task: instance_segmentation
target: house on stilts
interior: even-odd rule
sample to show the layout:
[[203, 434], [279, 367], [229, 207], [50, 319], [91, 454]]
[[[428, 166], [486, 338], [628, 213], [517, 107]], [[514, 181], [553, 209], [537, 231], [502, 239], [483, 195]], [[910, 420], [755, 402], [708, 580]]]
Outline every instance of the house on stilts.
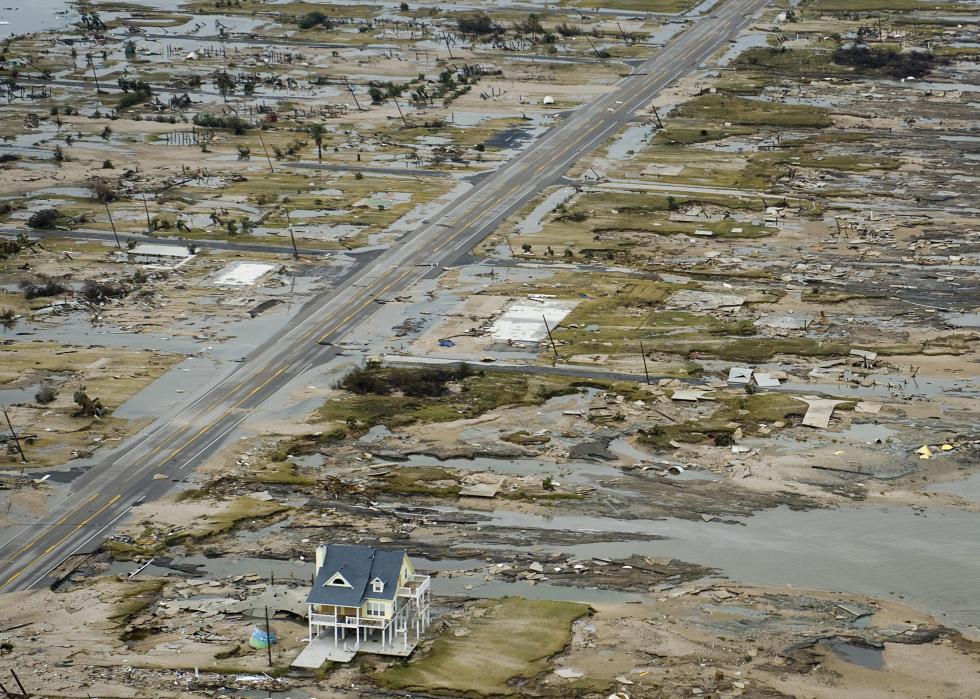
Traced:
[[309, 632], [309, 644], [293, 663], [294, 667], [317, 669], [324, 661], [347, 662], [358, 652], [363, 652], [406, 657], [411, 654], [430, 622], [430, 576], [417, 574], [404, 550], [375, 549], [367, 546], [329, 544], [317, 548], [314, 581], [307, 600]]

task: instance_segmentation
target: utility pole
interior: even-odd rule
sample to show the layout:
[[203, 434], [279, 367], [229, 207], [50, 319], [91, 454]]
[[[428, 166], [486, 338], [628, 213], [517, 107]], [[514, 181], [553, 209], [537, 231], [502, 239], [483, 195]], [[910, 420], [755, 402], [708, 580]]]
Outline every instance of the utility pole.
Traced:
[[542, 318], [544, 322], [549, 339], [552, 347], [555, 360], [557, 361], [558, 355], [557, 348], [548, 323], [546, 318], [542, 313]]
[[454, 57], [451, 51], [451, 50], [449, 42], [448, 34], [444, 32], [443, 35], [444, 40], [447, 47], [447, 50], [449, 54], [450, 60], [454, 60]]
[[647, 385], [650, 385], [650, 381], [645, 354], [645, 350], [641, 339], [639, 342], [640, 344], [641, 354], [646, 382]]
[[87, 53], [86, 57], [90, 66], [92, 70], [97, 89], [97, 94], [102, 92], [100, 86], [98, 79], [97, 73], [94, 65], [94, 61], [91, 53]]
[[283, 208], [287, 221], [292, 245], [294, 253], [294, 258], [298, 260], [299, 256], [298, 251], [289, 214], [288, 209]]
[[625, 33], [619, 22], [617, 20], [617, 25], [624, 40], [624, 42], [628, 47], [630, 43], [629, 39]]
[[595, 53], [597, 57], [601, 59], [603, 57], [602, 56], [593, 43], [587, 34], [583, 34]]
[[20, 454], [22, 463], [27, 463], [27, 460], [18, 437], [14, 429], [5, 406], [2, 409], [7, 424], [17, 449]]
[[406, 128], [409, 126], [407, 121], [396, 98], [393, 97], [393, 100], [398, 110], [400, 116]]
[[343, 78], [348, 89], [354, 101], [358, 111], [364, 111], [359, 102], [357, 98], [353, 88], [350, 83], [346, 75]]
[[269, 620], [268, 610], [268, 606], [265, 606], [265, 622], [267, 642], [268, 659], [269, 667], [273, 667], [272, 650], [272, 639]]
[[663, 125], [655, 105], [651, 104], [655, 117], [656, 118], [658, 123], [658, 127], [663, 130]]
[[145, 214], [147, 223], [147, 233], [148, 235], [152, 234], [152, 226], [149, 213], [146, 199], [145, 192], [141, 192], [142, 202], [143, 200]]
[[260, 142], [262, 146], [269, 165], [270, 170], [270, 174], [274, 174], [274, 171], [272, 162], [267, 149], [265, 145], [260, 132], [256, 135], [258, 135]]
[[107, 214], [114, 236], [117, 248], [121, 250], [121, 246], [110, 210], [106, 201], [104, 204]]

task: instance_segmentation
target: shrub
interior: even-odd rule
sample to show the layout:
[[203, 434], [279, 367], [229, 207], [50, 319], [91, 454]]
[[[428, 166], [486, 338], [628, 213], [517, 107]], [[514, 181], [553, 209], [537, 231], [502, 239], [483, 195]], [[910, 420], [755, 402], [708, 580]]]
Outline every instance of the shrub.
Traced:
[[194, 124], [202, 127], [227, 129], [233, 131], [236, 135], [240, 135], [252, 127], [251, 125], [237, 116], [221, 116], [204, 113], [199, 113], [194, 116], [193, 121]]
[[[832, 58], [834, 63], [882, 73], [894, 78], [916, 77], [920, 78], [926, 75], [939, 60], [933, 53], [917, 51], [901, 53], [891, 48], [872, 48], [862, 45], [852, 45], [835, 50]], [[948, 59], [942, 59], [942, 64], [949, 63]]]
[[95, 303], [103, 302], [112, 299], [117, 299], [125, 297], [128, 293], [128, 289], [123, 286], [117, 286], [109, 283], [92, 280], [89, 280], [84, 283], [81, 293], [83, 298], [90, 302]]
[[57, 392], [55, 388], [48, 384], [45, 384], [40, 387], [35, 396], [35, 401], [40, 404], [45, 405], [54, 401], [57, 396]]
[[69, 287], [59, 280], [48, 278], [41, 278], [39, 283], [34, 283], [26, 281], [22, 281], [19, 286], [23, 290], [25, 299], [29, 300], [44, 297], [56, 296], [69, 291]]
[[26, 222], [29, 227], [37, 229], [46, 228], [50, 228], [55, 222], [59, 215], [58, 209], [53, 208], [43, 209], [33, 213]]
[[500, 27], [485, 13], [474, 14], [461, 17], [457, 20], [458, 32], [466, 34], [475, 34], [482, 35], [496, 33], [500, 31]]

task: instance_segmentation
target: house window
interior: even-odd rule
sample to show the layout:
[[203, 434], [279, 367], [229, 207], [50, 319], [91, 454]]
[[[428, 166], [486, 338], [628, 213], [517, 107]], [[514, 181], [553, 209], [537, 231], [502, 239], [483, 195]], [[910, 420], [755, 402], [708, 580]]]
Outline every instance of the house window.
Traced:
[[384, 590], [384, 584], [381, 580], [376, 578], [372, 583], [372, 588], [373, 592], [378, 593], [382, 593]]
[[370, 601], [366, 602], [365, 613], [366, 616], [385, 616], [386, 606], [383, 602], [375, 602]]

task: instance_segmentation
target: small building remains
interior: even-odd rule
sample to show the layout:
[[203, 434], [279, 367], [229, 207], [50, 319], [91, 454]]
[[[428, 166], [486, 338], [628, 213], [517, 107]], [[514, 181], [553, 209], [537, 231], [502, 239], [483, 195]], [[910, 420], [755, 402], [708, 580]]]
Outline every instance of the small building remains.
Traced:
[[430, 622], [430, 576], [417, 574], [405, 551], [378, 549], [366, 546], [329, 544], [317, 548], [314, 582], [308, 597], [309, 644], [293, 663], [294, 667], [314, 669], [326, 661], [347, 662], [358, 652], [365, 652], [406, 657], [411, 653]]
[[171, 268], [179, 267], [195, 255], [185, 246], [150, 243], [140, 243], [120, 254], [125, 254], [125, 262]]

